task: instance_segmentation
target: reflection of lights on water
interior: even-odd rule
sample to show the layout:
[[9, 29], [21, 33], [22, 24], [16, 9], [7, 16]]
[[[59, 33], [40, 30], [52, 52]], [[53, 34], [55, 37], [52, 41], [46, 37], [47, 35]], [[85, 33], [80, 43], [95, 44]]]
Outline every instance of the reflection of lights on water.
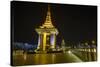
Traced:
[[70, 49], [68, 52], [69, 53], [71, 53]]
[[94, 52], [96, 52], [96, 49], [94, 47]]
[[90, 51], [92, 50], [88, 49], [89, 52], [92, 52]]
[[52, 63], [55, 63], [55, 58], [56, 58], [55, 54], [52, 54]]
[[96, 52], [96, 48], [91, 49], [89, 48], [87, 49], [79, 49], [80, 51], [89, 52]]
[[24, 59], [25, 61], [27, 57], [25, 53], [24, 55]]

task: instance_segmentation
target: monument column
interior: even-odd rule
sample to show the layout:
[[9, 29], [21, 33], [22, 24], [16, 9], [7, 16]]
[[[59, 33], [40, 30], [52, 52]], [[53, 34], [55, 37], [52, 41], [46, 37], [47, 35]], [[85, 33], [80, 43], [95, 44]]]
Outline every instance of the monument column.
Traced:
[[37, 49], [40, 49], [40, 38], [41, 40], [40, 36], [40, 32], [39, 34], [38, 41], [38, 45]]
[[50, 42], [51, 40], [51, 48], [55, 48], [56, 40], [56, 35], [54, 34], [52, 34], [50, 40], [51, 38]]
[[57, 35], [53, 34], [54, 41], [53, 48], [55, 48], [56, 44], [55, 46], [56, 42], [56, 36]]
[[46, 49], [46, 33], [44, 33], [43, 36], [43, 51], [47, 50]]

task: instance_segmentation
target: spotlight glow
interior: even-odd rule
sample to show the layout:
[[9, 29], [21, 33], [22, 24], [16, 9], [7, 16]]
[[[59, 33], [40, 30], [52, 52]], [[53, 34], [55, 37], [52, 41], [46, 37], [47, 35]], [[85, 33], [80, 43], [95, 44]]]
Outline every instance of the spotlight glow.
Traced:
[[70, 49], [68, 52], [69, 53], [71, 53]]

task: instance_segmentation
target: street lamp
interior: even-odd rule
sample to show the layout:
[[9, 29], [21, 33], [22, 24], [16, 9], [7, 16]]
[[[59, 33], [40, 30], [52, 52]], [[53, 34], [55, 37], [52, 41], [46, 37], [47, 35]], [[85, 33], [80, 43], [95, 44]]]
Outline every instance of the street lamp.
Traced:
[[93, 50], [92, 48], [93, 57], [93, 61], [97, 59], [96, 52], [96, 43], [93, 39], [92, 42]]
[[96, 41], [92, 40], [92, 44], [95, 44], [95, 42]]
[[85, 45], [88, 46], [88, 43], [86, 41]]
[[92, 42], [93, 50], [91, 51], [96, 52], [96, 44], [94, 43], [96, 43], [93, 39]]
[[93, 46], [97, 46], [95, 44], [95, 42], [96, 41], [92, 40], [93, 51], [92, 49], [93, 53], [95, 51], [95, 47]]
[[85, 45], [85, 51], [87, 51], [87, 48], [86, 47], [88, 46], [88, 42], [86, 42]]
[[85, 50], [86, 56], [86, 60], [89, 61], [91, 60], [90, 54], [89, 51], [90, 53], [90, 48], [86, 48], [89, 46], [88, 42], [85, 42]]

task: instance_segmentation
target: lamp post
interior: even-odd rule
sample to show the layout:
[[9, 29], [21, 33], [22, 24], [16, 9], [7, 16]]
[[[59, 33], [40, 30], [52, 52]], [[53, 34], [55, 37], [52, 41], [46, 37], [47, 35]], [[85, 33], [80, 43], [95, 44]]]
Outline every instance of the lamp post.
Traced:
[[95, 46], [94, 48], [95, 44], [95, 42], [96, 41], [92, 40], [92, 49], [93, 47], [92, 51], [94, 54], [94, 52]]
[[84, 48], [86, 56], [85, 59], [86, 57], [86, 61], [89, 61], [90, 59], [89, 54], [88, 56], [89, 53], [88, 52], [87, 45], [88, 47], [88, 42], [85, 42], [84, 46], [85, 44], [85, 50]]
[[[96, 44], [94, 40], [92, 40], [92, 44], [93, 48], [91, 49], [92, 51], [92, 59], [94, 62], [97, 58], [97, 56], [96, 53], [97, 55], [96, 51], [97, 53], [96, 48]], [[94, 46], [95, 46], [95, 47], [94, 48]]]

